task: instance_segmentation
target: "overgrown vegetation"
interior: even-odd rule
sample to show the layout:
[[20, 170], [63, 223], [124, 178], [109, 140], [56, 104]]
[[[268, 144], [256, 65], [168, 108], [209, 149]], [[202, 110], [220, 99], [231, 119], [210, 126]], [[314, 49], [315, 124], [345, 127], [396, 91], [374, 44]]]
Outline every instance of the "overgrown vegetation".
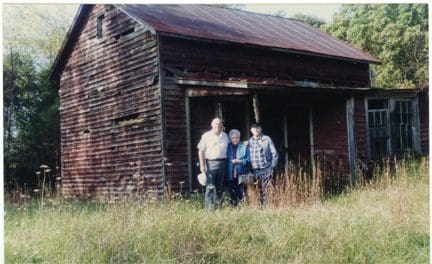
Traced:
[[429, 77], [428, 72], [428, 4], [347, 4], [342, 7], [341, 11], [336, 14], [332, 22], [324, 26], [324, 30], [337, 38], [347, 41], [348, 43], [367, 52], [381, 61], [382, 65], [372, 65], [372, 86], [379, 88], [423, 88], [427, 86]]
[[[253, 197], [249, 196], [248, 203], [239, 208], [231, 208], [227, 205], [221, 210], [209, 213], [203, 210], [203, 202], [200, 196], [159, 202], [154, 200], [126, 199], [113, 204], [83, 201], [66, 201], [59, 198], [48, 198], [41, 209], [36, 201], [6, 202], [5, 221], [5, 254], [7, 263], [27, 263], [31, 262], [60, 263], [254, 263], [429, 263], [429, 209], [428, 196], [429, 184], [427, 159], [416, 161], [399, 161], [393, 167], [390, 163], [375, 169], [372, 178], [362, 180], [358, 187], [348, 189], [342, 194], [323, 199], [286, 200], [286, 203], [274, 204], [265, 210], [253, 205]], [[312, 189], [296, 192], [301, 197], [308, 198]], [[287, 191], [274, 194], [277, 199], [292, 193]]]

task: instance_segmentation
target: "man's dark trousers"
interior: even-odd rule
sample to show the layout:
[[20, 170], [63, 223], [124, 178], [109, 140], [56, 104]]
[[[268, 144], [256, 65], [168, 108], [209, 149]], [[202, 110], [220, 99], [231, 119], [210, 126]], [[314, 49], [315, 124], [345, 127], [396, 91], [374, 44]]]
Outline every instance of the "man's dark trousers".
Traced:
[[226, 165], [227, 159], [218, 159], [216, 160], [206, 160], [207, 171], [206, 176], [207, 174], [207, 180], [205, 196], [205, 206], [207, 210], [216, 209], [220, 209], [222, 205], [222, 200], [224, 181], [226, 171], [227, 163]]

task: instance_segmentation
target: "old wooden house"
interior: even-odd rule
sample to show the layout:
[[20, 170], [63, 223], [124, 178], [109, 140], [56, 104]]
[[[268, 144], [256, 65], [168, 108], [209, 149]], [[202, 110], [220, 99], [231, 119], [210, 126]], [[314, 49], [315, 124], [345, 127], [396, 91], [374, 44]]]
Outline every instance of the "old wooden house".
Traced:
[[210, 128], [210, 121], [215, 116], [223, 117], [227, 131], [233, 128], [240, 129], [243, 139], [249, 138], [248, 124], [257, 121], [263, 123], [264, 133], [272, 137], [280, 154], [279, 166], [283, 170], [289, 160], [310, 162], [322, 155], [339, 162], [346, 183], [355, 181], [355, 166], [388, 155], [399, 155], [408, 151], [417, 154], [428, 154], [428, 98], [426, 89], [386, 90], [370, 88], [370, 64], [380, 64], [377, 59], [301, 21], [202, 5], [81, 5], [52, 69], [51, 79], [58, 82], [61, 105], [61, 166], [63, 178], [63, 195], [67, 197], [78, 196], [105, 197], [137, 192], [163, 195], [168, 182], [175, 190], [190, 191], [197, 187], [195, 178], [197, 157], [196, 145], [202, 133]]

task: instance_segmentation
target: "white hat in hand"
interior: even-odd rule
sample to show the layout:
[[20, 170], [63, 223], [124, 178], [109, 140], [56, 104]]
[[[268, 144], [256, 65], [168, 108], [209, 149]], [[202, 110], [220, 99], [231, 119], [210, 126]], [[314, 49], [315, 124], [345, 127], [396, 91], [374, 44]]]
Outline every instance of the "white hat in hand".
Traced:
[[200, 173], [197, 177], [198, 178], [198, 182], [203, 186], [207, 185], [206, 184], [207, 178], [205, 174], [204, 173]]

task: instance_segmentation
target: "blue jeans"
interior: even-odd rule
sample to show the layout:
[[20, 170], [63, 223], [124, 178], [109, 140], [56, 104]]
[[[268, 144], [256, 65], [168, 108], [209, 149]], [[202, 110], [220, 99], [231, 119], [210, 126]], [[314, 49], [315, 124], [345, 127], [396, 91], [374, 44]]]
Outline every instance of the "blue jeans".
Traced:
[[206, 160], [207, 172], [206, 174], [207, 178], [206, 190], [205, 195], [205, 208], [208, 210], [216, 209], [220, 209], [222, 205], [223, 185], [224, 179], [226, 176], [226, 167], [227, 159], [222, 159], [220, 160]]
[[273, 169], [270, 167], [262, 169], [254, 169], [253, 171], [255, 176], [258, 180], [260, 189], [260, 201], [263, 206], [266, 206], [268, 203], [268, 190], [271, 185]]

